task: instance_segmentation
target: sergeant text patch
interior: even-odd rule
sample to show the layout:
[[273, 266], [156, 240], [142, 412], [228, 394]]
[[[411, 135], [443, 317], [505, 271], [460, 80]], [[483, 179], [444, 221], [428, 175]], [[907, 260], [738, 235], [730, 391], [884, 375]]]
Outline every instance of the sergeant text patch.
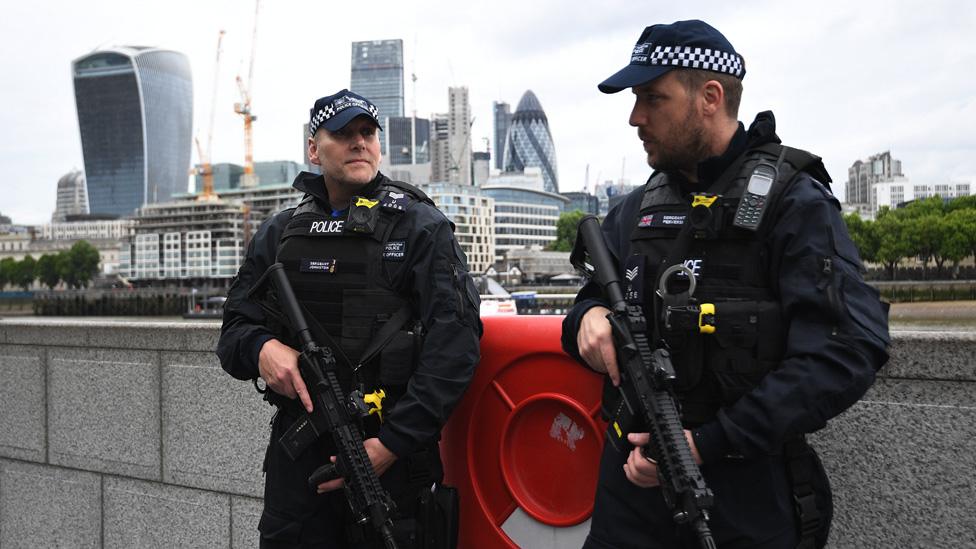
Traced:
[[638, 227], [644, 228], [649, 227], [680, 227], [684, 222], [686, 215], [684, 214], [674, 214], [655, 213], [651, 214], [646, 214], [641, 217], [638, 223]]
[[406, 253], [406, 240], [397, 240], [393, 241], [387, 241], [383, 254], [383, 259], [393, 261], [403, 261]]
[[300, 271], [307, 273], [322, 273], [331, 274], [335, 272], [336, 264], [337, 263], [335, 259], [305, 259], [301, 259]]

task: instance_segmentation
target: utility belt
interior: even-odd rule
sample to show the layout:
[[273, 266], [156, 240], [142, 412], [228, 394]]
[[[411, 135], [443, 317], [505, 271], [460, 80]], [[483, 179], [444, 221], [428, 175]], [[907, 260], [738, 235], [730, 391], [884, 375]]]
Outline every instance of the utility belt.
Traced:
[[[412, 493], [418, 494], [411, 500], [398, 502], [398, 508], [393, 520], [394, 536], [400, 549], [456, 549], [458, 541], [459, 509], [459, 496], [456, 488], [435, 482], [425, 485]], [[346, 529], [346, 539], [353, 547], [382, 547], [373, 530], [357, 523], [348, 523]]]
[[663, 312], [663, 322], [665, 330], [672, 333], [689, 332], [704, 334], [737, 334], [756, 333], [760, 326], [770, 326], [779, 323], [781, 318], [778, 301], [724, 301], [715, 303], [694, 303], [666, 306]]

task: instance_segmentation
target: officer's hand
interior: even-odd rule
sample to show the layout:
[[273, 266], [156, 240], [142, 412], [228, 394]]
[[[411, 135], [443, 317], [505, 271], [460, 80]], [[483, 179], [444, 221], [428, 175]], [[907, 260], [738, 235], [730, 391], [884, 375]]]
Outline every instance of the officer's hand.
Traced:
[[605, 307], [595, 305], [583, 315], [577, 337], [577, 344], [581, 356], [592, 369], [598, 372], [609, 374], [614, 386], [619, 386], [620, 379], [610, 324], [606, 317], [611, 311]]
[[[629, 455], [624, 467], [626, 478], [635, 485], [647, 488], [659, 486], [658, 469], [656, 463], [648, 457], [644, 456], [642, 449], [649, 441], [650, 437], [649, 433], [630, 433], [627, 440], [635, 446]], [[695, 462], [700, 465], [702, 461], [695, 445], [692, 434], [689, 430], [684, 430], [685, 437], [690, 447]]]
[[[377, 475], [381, 476], [392, 464], [398, 458], [380, 442], [378, 438], [369, 438], [364, 441], [364, 447]], [[317, 488], [317, 493], [323, 493], [335, 490], [343, 486], [343, 479], [341, 478], [320, 484]], [[331, 461], [336, 462], [336, 457], [332, 455]]]
[[263, 344], [259, 354], [259, 370], [261, 377], [269, 387], [277, 393], [289, 398], [299, 398], [307, 411], [311, 412], [313, 408], [312, 403], [305, 384], [301, 377], [298, 367], [299, 352], [275, 339], [271, 339]]

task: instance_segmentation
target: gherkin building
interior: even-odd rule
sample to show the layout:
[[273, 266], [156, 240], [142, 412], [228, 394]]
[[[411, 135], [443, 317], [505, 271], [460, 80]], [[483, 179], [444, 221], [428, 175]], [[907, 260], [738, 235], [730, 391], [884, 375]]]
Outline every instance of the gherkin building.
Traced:
[[504, 172], [521, 172], [527, 167], [540, 167], [542, 172], [544, 181], [544, 191], [552, 193], [559, 193], [555, 150], [546, 115], [532, 90], [527, 90], [522, 97], [512, 117], [506, 140], [504, 159]]

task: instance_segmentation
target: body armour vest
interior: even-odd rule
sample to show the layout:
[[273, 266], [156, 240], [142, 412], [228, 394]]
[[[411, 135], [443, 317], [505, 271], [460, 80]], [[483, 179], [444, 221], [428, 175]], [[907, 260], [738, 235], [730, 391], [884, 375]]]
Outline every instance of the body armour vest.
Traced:
[[[664, 173], [655, 174], [646, 186], [631, 239], [632, 256], [627, 259], [627, 270], [639, 267], [645, 287], [629, 295], [629, 299], [643, 305], [647, 317], [658, 325], [658, 336], [669, 345], [677, 375], [675, 387], [682, 405], [683, 423], [691, 429], [712, 419], [719, 408], [730, 405], [758, 384], [767, 373], [778, 366], [784, 355], [786, 334], [779, 303], [768, 276], [768, 256], [763, 237], [775, 220], [778, 201], [800, 170], [830, 181], [817, 156], [774, 143], [747, 151], [705, 192], [685, 197]], [[732, 224], [752, 172], [760, 162], [776, 165], [778, 174], [766, 198], [768, 203], [758, 230], [748, 230]], [[667, 267], [680, 264], [688, 267], [669, 278], [678, 293], [689, 288], [688, 271], [695, 277], [695, 291], [687, 303], [695, 313], [693, 321], [683, 323], [665, 315], [669, 312], [655, 297], [660, 275]], [[699, 311], [709, 311], [713, 329], [700, 329]]]
[[[421, 191], [399, 181], [381, 185], [370, 197], [353, 197], [347, 217], [333, 217], [316, 199], [307, 195], [294, 211], [282, 234], [277, 255], [304, 309], [328, 335], [321, 341], [337, 347], [338, 375], [344, 391], [360, 388], [366, 395], [381, 389], [386, 393], [381, 408], [388, 410], [403, 393], [410, 376], [415, 368], [420, 346], [420, 328], [408, 302], [392, 288], [384, 272], [384, 258], [404, 258], [404, 241], [389, 241], [393, 228], [405, 217], [404, 213], [420, 201], [430, 201]], [[391, 336], [379, 336], [384, 341], [377, 348], [377, 338], [389, 322], [399, 324]], [[313, 332], [319, 328], [310, 323]]]

